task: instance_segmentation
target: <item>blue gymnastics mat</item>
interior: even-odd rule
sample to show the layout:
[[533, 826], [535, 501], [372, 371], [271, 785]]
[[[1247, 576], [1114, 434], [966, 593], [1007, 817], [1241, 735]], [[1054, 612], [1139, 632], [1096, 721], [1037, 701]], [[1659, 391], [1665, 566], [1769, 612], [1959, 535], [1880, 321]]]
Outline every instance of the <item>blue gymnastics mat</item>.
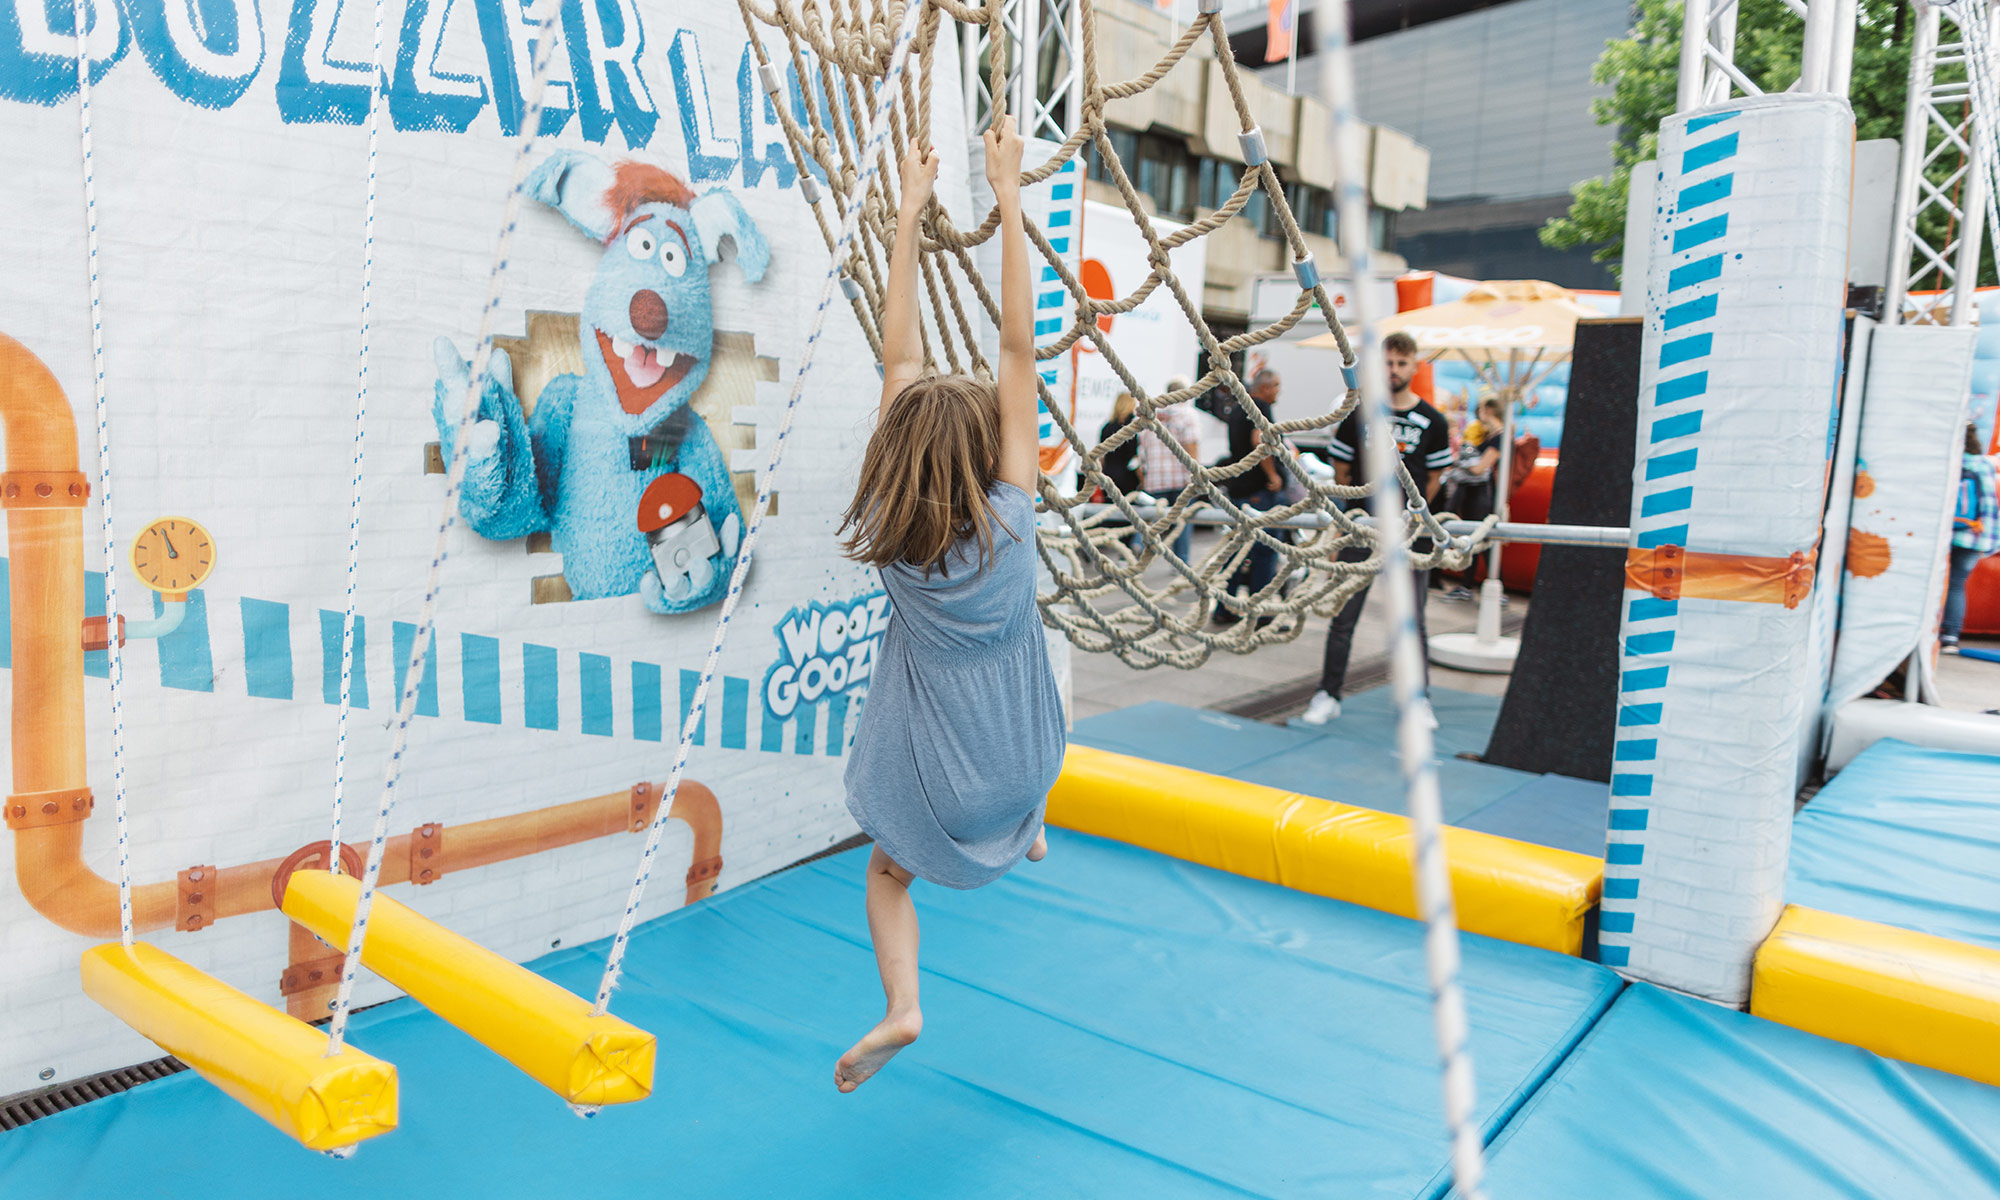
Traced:
[[[1395, 747], [1393, 700], [1385, 686], [1350, 697], [1340, 718], [1318, 728], [1295, 722], [1285, 727], [1208, 710], [1152, 701], [1077, 721], [1071, 739], [1080, 744], [1383, 811], [1404, 812], [1405, 794]], [[1432, 697], [1439, 720], [1437, 765], [1446, 821], [1455, 822], [1539, 778], [1532, 774], [1455, 758], [1458, 749], [1482, 749], [1497, 715], [1500, 698], [1439, 690]]]
[[[864, 929], [861, 850], [774, 876], [641, 927], [614, 1010], [661, 1038], [655, 1097], [580, 1122], [556, 1099], [412, 1003], [398, 1000], [358, 1016], [351, 1040], [400, 1068], [403, 1126], [340, 1163], [300, 1150], [191, 1073], [164, 1079], [0, 1135], [0, 1195], [35, 1199], [439, 1196], [497, 1200], [580, 1196], [846, 1197], [1438, 1197], [1446, 1158], [1419, 924], [1256, 882], [1113, 843], [1051, 829], [1051, 856], [975, 893], [922, 885], [925, 1035], [855, 1095], [839, 1096], [831, 1080], [835, 1057], [881, 1014], [881, 997]], [[1482, 1120], [1490, 1138], [1606, 1009], [1622, 985], [1608, 969], [1530, 948], [1468, 936], [1463, 951]], [[534, 968], [585, 995], [600, 970], [602, 943], [541, 958]]]
[[1793, 1200], [1950, 1197], [1957, 1200], [2000, 1196], [2000, 1090], [1944, 1073], [1881, 1059], [1865, 1051], [1641, 984], [1629, 987], [1490, 1149], [1489, 1196], [1541, 1200], [1664, 1200], [1762, 1198]]
[[1900, 741], [1883, 739], [1859, 754], [1802, 809], [1795, 820], [1786, 894], [1788, 902], [2000, 949], [2000, 757], [1920, 748]]

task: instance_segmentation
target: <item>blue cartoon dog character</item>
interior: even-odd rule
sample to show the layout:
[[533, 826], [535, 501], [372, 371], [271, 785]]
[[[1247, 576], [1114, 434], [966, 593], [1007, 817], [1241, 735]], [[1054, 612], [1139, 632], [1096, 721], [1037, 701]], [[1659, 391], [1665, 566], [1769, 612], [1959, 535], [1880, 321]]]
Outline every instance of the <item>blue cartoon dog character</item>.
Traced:
[[[613, 166], [579, 151], [557, 151], [534, 170], [529, 192], [605, 247], [584, 299], [578, 327], [585, 372], [558, 376], [542, 388], [528, 417], [513, 390], [511, 362], [495, 349], [480, 398], [480, 418], [469, 432], [460, 512], [477, 534], [501, 541], [547, 530], [575, 600], [638, 594], [657, 613], [689, 612], [720, 601], [735, 561], [743, 525], [725, 455], [690, 401], [707, 377], [714, 347], [709, 272], [724, 237], [734, 241], [736, 263], [749, 283], [760, 282], [768, 264], [768, 246], [735, 197], [719, 188], [697, 196], [685, 183], [658, 167], [627, 161]], [[446, 460], [470, 369], [448, 338], [438, 338], [434, 414]]]

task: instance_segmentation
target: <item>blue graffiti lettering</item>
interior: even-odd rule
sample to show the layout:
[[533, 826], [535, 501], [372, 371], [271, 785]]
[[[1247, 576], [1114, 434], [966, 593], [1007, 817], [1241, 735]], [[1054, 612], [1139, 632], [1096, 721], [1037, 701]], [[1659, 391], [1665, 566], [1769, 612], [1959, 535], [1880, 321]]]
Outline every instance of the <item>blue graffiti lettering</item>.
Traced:
[[755, 188], [768, 171], [776, 170], [778, 187], [791, 187], [797, 173], [776, 108], [757, 81], [751, 48], [746, 42], [737, 74], [740, 143], [743, 148], [741, 167], [743, 188]]
[[739, 160], [739, 146], [735, 140], [721, 136], [716, 130], [697, 36], [692, 30], [680, 29], [670, 45], [668, 57], [686, 146], [689, 174], [693, 182], [726, 180]]
[[[0, 98], [51, 107], [74, 96], [77, 88], [74, 9], [70, 0], [0, 0]], [[131, 40], [127, 24], [110, 0], [99, 0], [86, 6], [88, 44], [92, 65], [91, 80], [94, 84], [129, 52]]]
[[288, 124], [326, 123], [358, 125], [364, 123], [369, 105], [369, 65], [333, 58], [331, 45], [344, 0], [295, 0], [289, 22], [276, 93], [281, 118]]
[[265, 58], [265, 43], [261, 19], [253, 0], [125, 0], [124, 9], [142, 56], [163, 84], [182, 99], [201, 107], [223, 110], [236, 102], [250, 86]]
[[[495, 111], [505, 135], [519, 135], [525, 104], [524, 91], [538, 46], [539, 23], [531, 21], [527, 11], [530, 0], [475, 0], [495, 98]], [[575, 110], [574, 91], [561, 56], [555, 57], [545, 84], [539, 134], [546, 137], [557, 133], [567, 124]]]
[[463, 132], [486, 103], [487, 89], [478, 76], [439, 70], [437, 61], [453, 0], [408, 0], [387, 102], [394, 126], [400, 130], [439, 130]]
[[634, 0], [564, 0], [564, 35], [574, 75], [577, 113], [585, 138], [602, 144], [615, 120], [628, 147], [635, 150], [648, 146], [659, 118], [639, 62], [644, 50], [643, 28]]

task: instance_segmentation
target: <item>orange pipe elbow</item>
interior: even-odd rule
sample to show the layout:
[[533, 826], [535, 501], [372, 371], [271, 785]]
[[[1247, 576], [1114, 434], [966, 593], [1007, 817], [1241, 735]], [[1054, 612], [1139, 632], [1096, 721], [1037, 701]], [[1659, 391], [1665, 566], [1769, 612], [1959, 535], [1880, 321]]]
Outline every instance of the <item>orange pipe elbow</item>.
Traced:
[[689, 827], [693, 837], [692, 860], [688, 874], [685, 903], [689, 905], [713, 895], [717, 888], [722, 861], [721, 857], [722, 815], [716, 795], [706, 786], [690, 781], [683, 781], [669, 810], [669, 817], [682, 820]]

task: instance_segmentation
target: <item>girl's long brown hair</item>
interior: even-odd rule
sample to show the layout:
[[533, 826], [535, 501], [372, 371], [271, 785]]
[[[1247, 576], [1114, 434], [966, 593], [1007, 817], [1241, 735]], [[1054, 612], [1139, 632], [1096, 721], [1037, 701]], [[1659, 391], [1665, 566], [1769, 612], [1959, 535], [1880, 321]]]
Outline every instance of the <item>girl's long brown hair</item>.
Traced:
[[971, 536], [977, 538], [981, 567], [992, 558], [994, 517], [987, 493], [997, 478], [1001, 445], [998, 394], [993, 384], [964, 375], [927, 376], [909, 385], [887, 405], [865, 451], [855, 496], [842, 518], [843, 550], [849, 558], [880, 569], [899, 562], [924, 568], [927, 573], [942, 566], [956, 543]]

